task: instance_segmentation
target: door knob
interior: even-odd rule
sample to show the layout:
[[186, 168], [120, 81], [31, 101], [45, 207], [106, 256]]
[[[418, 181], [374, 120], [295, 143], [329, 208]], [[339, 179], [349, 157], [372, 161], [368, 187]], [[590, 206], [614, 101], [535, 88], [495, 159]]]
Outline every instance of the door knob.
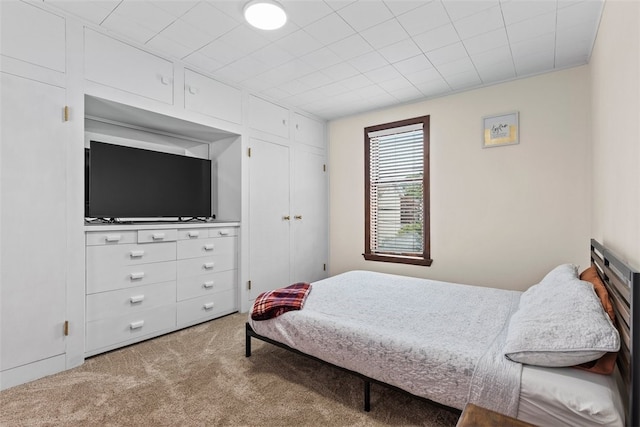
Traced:
[[302, 215], [296, 215], [295, 214], [294, 219], [299, 220], [303, 219], [302, 218]]
[[288, 221], [290, 220], [290, 216], [288, 215], [284, 216], [283, 215], [283, 220], [287, 220]]

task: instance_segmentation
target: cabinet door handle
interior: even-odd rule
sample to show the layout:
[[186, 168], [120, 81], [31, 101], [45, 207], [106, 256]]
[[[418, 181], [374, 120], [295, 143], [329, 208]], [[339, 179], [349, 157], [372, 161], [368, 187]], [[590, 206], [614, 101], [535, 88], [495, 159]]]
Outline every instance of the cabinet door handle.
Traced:
[[283, 220], [289, 221], [290, 220], [290, 216], [288, 215], [284, 216], [283, 215]]
[[194, 95], [198, 93], [199, 92], [198, 88], [196, 88], [192, 86], [188, 86], [188, 89], [189, 93]]
[[165, 233], [153, 233], [152, 235], [152, 239], [155, 240], [161, 240], [165, 238]]
[[206, 269], [213, 269], [214, 267], [214, 262], [208, 262], [204, 264], [203, 263], [203, 267]]
[[295, 214], [294, 219], [299, 220], [303, 219], [302, 218], [302, 215], [296, 215]]
[[192, 230], [188, 232], [188, 237], [198, 237], [199, 235], [199, 231], [195, 230]]
[[209, 310], [213, 308], [214, 307], [214, 303], [212, 302], [208, 302], [210, 303], [205, 303], [203, 306], [203, 307], [205, 310]]
[[225, 236], [229, 234], [229, 231], [227, 230], [219, 230], [218, 233], [220, 236]]
[[214, 248], [214, 244], [205, 244], [204, 246], [204, 250], [207, 251], [212, 251]]
[[144, 250], [134, 250], [130, 251], [130, 257], [133, 258], [138, 258], [143, 256], [144, 254]]
[[282, 123], [285, 127], [287, 123], [286, 124], [286, 119], [282, 119]]
[[160, 76], [160, 82], [164, 85], [169, 85], [171, 82], [171, 78], [166, 76]]
[[130, 329], [133, 330], [142, 328], [144, 324], [144, 320], [139, 320], [141, 321], [138, 321], [130, 323]]
[[203, 283], [203, 287], [206, 289], [208, 289], [213, 288], [214, 284], [214, 281], [207, 281]]
[[130, 297], [130, 300], [131, 304], [134, 304], [142, 302], [144, 300], [145, 296], [142, 294], [143, 295], [138, 295]]
[[105, 236], [105, 241], [108, 242], [117, 242], [121, 240], [121, 235], [117, 234], [118, 235], [109, 235]]
[[130, 274], [130, 279], [133, 280], [138, 280], [144, 278], [145, 274], [144, 272], [135, 272]]

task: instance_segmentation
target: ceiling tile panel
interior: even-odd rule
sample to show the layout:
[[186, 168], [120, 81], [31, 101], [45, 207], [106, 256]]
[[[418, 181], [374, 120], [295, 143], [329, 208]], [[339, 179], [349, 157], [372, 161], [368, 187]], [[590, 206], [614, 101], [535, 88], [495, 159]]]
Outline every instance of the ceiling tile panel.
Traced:
[[524, 40], [533, 38], [555, 32], [556, 26], [556, 13], [547, 13], [534, 18], [525, 20], [518, 23], [510, 25], [506, 27], [510, 43], [517, 43]]
[[452, 21], [456, 21], [471, 15], [477, 14], [482, 11], [499, 5], [498, 0], [456, 0], [452, 1], [442, 1]]
[[374, 49], [358, 34], [346, 38], [332, 44], [328, 47], [344, 60], [348, 60], [372, 51]]
[[94, 24], [99, 24], [120, 4], [120, 0], [102, 0], [78, 2], [65, 0], [47, 0], [47, 4], [51, 5]]
[[473, 37], [486, 33], [493, 30], [499, 29], [504, 27], [504, 23], [499, 5], [461, 19], [454, 22], [454, 26], [456, 29], [460, 38], [464, 40]]
[[396, 19], [391, 19], [380, 24], [376, 25], [361, 32], [362, 37], [375, 49], [380, 49], [403, 40], [408, 39], [409, 35], [399, 23]]
[[134, 0], [123, 0], [113, 12], [119, 15], [124, 16], [138, 23], [148, 29], [157, 32], [159, 32], [167, 26], [176, 20], [175, 16], [167, 12], [153, 3], [148, 1]]
[[381, 1], [359, 0], [337, 11], [337, 12], [353, 29], [359, 32], [392, 18], [393, 15], [384, 3]]
[[414, 57], [421, 54], [422, 52], [415, 43], [412, 39], [406, 39], [401, 41], [385, 47], [380, 49], [379, 50], [380, 54], [390, 63], [396, 63], [404, 60], [410, 58]]
[[137, 22], [130, 18], [126, 15], [122, 15], [114, 12], [109, 15], [103, 22], [101, 26], [113, 32], [123, 36], [138, 43], [144, 44], [145, 43], [156, 35], [157, 31], [152, 30]]
[[444, 7], [440, 1], [432, 1], [397, 17], [398, 20], [408, 33], [413, 36], [426, 32], [450, 23], [451, 21]]
[[393, 63], [394, 67], [403, 74], [407, 75], [416, 72], [432, 68], [434, 67], [424, 54], [420, 54], [398, 62]]
[[276, 41], [275, 44], [296, 57], [304, 55], [314, 51], [322, 47], [322, 44], [303, 30], [299, 30]]
[[349, 60], [348, 62], [361, 72], [365, 72], [388, 65], [388, 63], [385, 58], [376, 51], [374, 51]]
[[501, 2], [501, 8], [506, 26], [517, 23], [545, 13], [554, 12], [556, 9], [557, 0], [513, 0]]
[[432, 64], [437, 67], [442, 64], [455, 61], [460, 59], [467, 58], [468, 56], [463, 44], [459, 42], [426, 53], [427, 57]]
[[463, 40], [463, 43], [467, 51], [471, 55], [475, 55], [500, 47], [509, 45], [509, 42], [505, 28], [503, 27], [487, 32], [477, 36]]
[[280, 2], [287, 12], [288, 19], [297, 24], [298, 26], [303, 27], [315, 22], [329, 14], [333, 13], [333, 9], [323, 1], [293, 0], [281, 0]]
[[355, 32], [340, 16], [335, 13], [332, 13], [305, 27], [306, 32], [324, 45], [330, 44], [354, 34]]
[[460, 41], [460, 39], [455, 29], [452, 24], [448, 24], [434, 30], [428, 31], [412, 38], [420, 48], [426, 53]]
[[241, 25], [232, 18], [214, 7], [206, 3], [200, 3], [185, 13], [180, 19], [190, 25], [192, 25], [207, 34], [213, 39], [221, 36], [236, 27]]

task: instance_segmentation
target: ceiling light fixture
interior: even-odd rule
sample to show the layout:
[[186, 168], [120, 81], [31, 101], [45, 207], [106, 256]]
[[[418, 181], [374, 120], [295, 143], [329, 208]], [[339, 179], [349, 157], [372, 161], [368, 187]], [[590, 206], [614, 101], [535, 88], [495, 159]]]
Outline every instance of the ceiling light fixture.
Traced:
[[252, 0], [244, 6], [244, 17], [249, 24], [257, 28], [264, 30], [274, 30], [282, 27], [287, 22], [287, 16], [281, 5], [274, 1], [270, 0]]

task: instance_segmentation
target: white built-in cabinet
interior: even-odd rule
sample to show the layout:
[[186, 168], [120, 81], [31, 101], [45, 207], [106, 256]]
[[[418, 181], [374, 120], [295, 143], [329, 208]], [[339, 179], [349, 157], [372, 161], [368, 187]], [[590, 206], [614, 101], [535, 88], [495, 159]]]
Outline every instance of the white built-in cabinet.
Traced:
[[0, 74], [1, 93], [0, 152], [0, 242], [0, 389], [66, 369], [65, 321], [67, 314], [66, 300], [69, 258], [67, 248], [69, 227], [67, 207], [68, 175], [67, 151], [71, 145], [69, 127], [63, 114], [67, 93], [65, 87], [53, 83], [64, 82], [65, 62], [65, 19], [23, 2], [7, 1], [2, 3], [1, 39], [2, 67]]
[[[315, 281], [327, 275], [327, 173], [324, 123], [225, 83], [136, 44], [108, 35], [93, 24], [84, 25], [77, 17], [70, 18], [49, 3], [6, 0], [0, 1], [2, 112], [1, 120], [0, 265], [0, 385], [2, 389], [79, 365], [84, 357], [214, 318], [238, 310], [249, 310], [251, 301], [261, 291], [300, 281]], [[148, 144], [160, 139], [204, 142], [215, 169], [216, 211], [235, 224], [232, 235], [213, 235], [220, 230], [214, 226], [197, 227], [199, 232], [175, 226], [176, 236], [160, 243], [141, 228], [122, 230], [122, 239], [114, 243], [83, 222], [84, 146], [88, 121], [103, 129], [121, 129], [110, 137], [133, 138], [149, 130]], [[212, 261], [208, 247], [213, 244], [217, 251]]]
[[[293, 112], [295, 122], [291, 124], [288, 119], [289, 111], [282, 107], [256, 97], [251, 97], [250, 111], [261, 114], [251, 119], [251, 125], [255, 136], [249, 139], [250, 156], [248, 160], [249, 178], [249, 276], [250, 280], [249, 299], [251, 300], [264, 291], [302, 281], [312, 282], [327, 276], [327, 198], [326, 153], [324, 146], [324, 127], [322, 123]], [[289, 133], [290, 126], [286, 126], [286, 132], [279, 130], [283, 122], [293, 126], [293, 131]], [[290, 139], [281, 138], [289, 134], [294, 136]]]
[[241, 124], [242, 120], [242, 99], [240, 90], [193, 71], [185, 69], [185, 108], [191, 111], [222, 119], [234, 123]]
[[172, 62], [87, 28], [85, 28], [84, 41], [84, 60], [85, 78], [91, 81], [168, 104], [173, 104], [173, 85], [174, 79]]
[[173, 225], [143, 227], [109, 225], [87, 227], [86, 240], [86, 355], [89, 356], [212, 319], [238, 310], [237, 284], [237, 224], [199, 225], [189, 224]]

